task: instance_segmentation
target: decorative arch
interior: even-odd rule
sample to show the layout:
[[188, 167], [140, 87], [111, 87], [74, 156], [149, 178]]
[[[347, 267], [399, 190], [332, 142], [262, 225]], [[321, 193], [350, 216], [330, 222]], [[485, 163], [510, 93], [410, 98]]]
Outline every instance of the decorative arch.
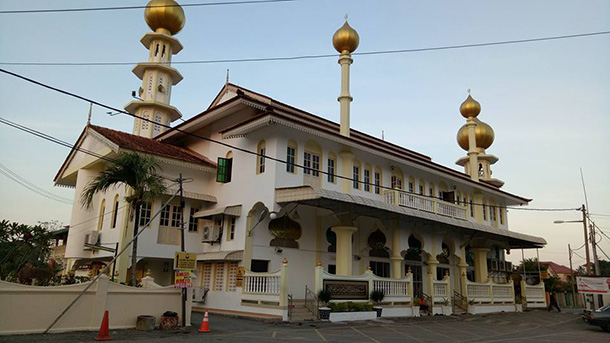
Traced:
[[415, 235], [411, 234], [408, 239], [408, 245], [409, 247], [405, 252], [404, 260], [415, 261], [420, 261], [421, 263], [422, 259], [421, 254], [423, 250], [423, 246], [422, 243]]
[[415, 193], [415, 180], [413, 176], [409, 176], [408, 183], [408, 192], [411, 193]]
[[271, 246], [291, 248], [299, 249], [299, 243], [296, 241], [302, 236], [302, 229], [299, 223], [291, 219], [288, 215], [269, 221], [268, 231], [274, 237], [269, 244]]
[[113, 200], [113, 210], [111, 220], [111, 225], [110, 227], [114, 229], [116, 226], [117, 218], [118, 214], [119, 202], [119, 194], [116, 194]]
[[328, 154], [327, 165], [327, 181], [331, 183], [336, 183], [336, 176], [338, 173], [337, 155], [333, 152], [329, 152]]
[[337, 239], [336, 234], [333, 230], [332, 232], [332, 227], [328, 227], [325, 234], [326, 238], [326, 240], [329, 244], [327, 251], [328, 252], [336, 253], [336, 243]]
[[353, 188], [358, 190], [362, 188], [360, 187], [361, 183], [361, 164], [359, 160], [354, 160], [353, 163], [353, 171], [352, 176], [353, 182]]
[[423, 195], [425, 194], [425, 180], [421, 179], [419, 181], [419, 185], [418, 194]]
[[389, 249], [385, 246], [387, 241], [385, 234], [379, 229], [378, 229], [373, 232], [368, 236], [367, 243], [370, 248], [369, 252], [369, 256], [373, 257], [390, 258]]
[[371, 192], [373, 188], [372, 187], [373, 182], [372, 177], [373, 179], [372, 171], [372, 167], [369, 163], [365, 163], [364, 165], [363, 176], [363, 190], [367, 192]]
[[431, 182], [429, 184], [429, 190], [428, 195], [432, 197], [436, 197], [435, 188], [435, 184]]

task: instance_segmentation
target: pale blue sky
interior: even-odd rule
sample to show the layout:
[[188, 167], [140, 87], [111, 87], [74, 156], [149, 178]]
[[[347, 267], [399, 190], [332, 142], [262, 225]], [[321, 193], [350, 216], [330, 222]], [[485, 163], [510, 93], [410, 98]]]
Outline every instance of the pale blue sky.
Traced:
[[[494, 176], [505, 181], [504, 190], [534, 199], [530, 208], [575, 208], [584, 202], [578, 167], [584, 170], [591, 212], [610, 215], [610, 96], [610, 35], [600, 36], [513, 45], [378, 56], [355, 56], [352, 68], [352, 127], [380, 138], [383, 131], [387, 140], [430, 156], [438, 163], [458, 169], [454, 162], [464, 154], [455, 141], [456, 132], [464, 122], [458, 110], [468, 88], [482, 105], [481, 119], [494, 127], [497, 141], [487, 150], [501, 159], [494, 167]], [[334, 53], [331, 36], [342, 24], [345, 12], [362, 39], [357, 52], [429, 47], [554, 36], [610, 30], [610, 3], [606, 1], [498, 1], [304, 0], [291, 3], [186, 8], [186, 28], [176, 36], [186, 48], [173, 61], [304, 55]], [[147, 51], [138, 41], [149, 30], [143, 19], [143, 10], [44, 14], [0, 15], [1, 62], [117, 61], [134, 63], [147, 60]], [[335, 58], [313, 60], [230, 64], [176, 65], [185, 79], [173, 89], [172, 103], [188, 118], [204, 110], [223, 84], [227, 67], [231, 70], [231, 81], [331, 120], [338, 121], [339, 67]], [[0, 74], [0, 116], [74, 142], [86, 123], [88, 104]], [[141, 85], [129, 66], [104, 67], [1, 67], [120, 108], [131, 100], [130, 93]], [[73, 190], [53, 187], [52, 179], [69, 150], [2, 125], [0, 129], [1, 163], [37, 185], [61, 196], [73, 198]], [[550, 245], [541, 251], [541, 258], [567, 264], [567, 244], [582, 246], [582, 227], [577, 224], [553, 225], [555, 219], [578, 220], [579, 212], [556, 213], [511, 211], [508, 221], [512, 230], [545, 237]], [[56, 219], [69, 224], [71, 207], [47, 199], [29, 191], [0, 175], [0, 217], [26, 223]], [[144, 5], [147, 1], [1, 1], [1, 10], [33, 8]], [[106, 110], [94, 107], [92, 123], [130, 132], [133, 119], [123, 116], [108, 117]], [[598, 225], [610, 235], [610, 217], [594, 217]], [[610, 254], [610, 239], [604, 238], [599, 246]], [[520, 252], [510, 255], [516, 261]], [[575, 264], [583, 261], [576, 255]]]

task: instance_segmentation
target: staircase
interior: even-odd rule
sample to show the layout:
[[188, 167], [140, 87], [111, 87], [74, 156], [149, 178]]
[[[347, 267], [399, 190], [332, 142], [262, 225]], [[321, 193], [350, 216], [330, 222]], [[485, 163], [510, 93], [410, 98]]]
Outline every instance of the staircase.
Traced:
[[468, 304], [467, 299], [463, 295], [456, 291], [455, 290], [452, 299], [452, 310], [454, 315], [458, 315], [467, 314], [468, 312]]
[[290, 322], [297, 322], [312, 321], [316, 320], [316, 316], [306, 307], [304, 301], [295, 300], [293, 305], [292, 314], [290, 318]]

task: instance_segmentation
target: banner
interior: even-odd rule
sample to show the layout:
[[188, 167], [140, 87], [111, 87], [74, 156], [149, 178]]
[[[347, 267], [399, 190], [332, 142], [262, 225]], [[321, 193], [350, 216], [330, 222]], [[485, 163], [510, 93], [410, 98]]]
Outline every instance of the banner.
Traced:
[[180, 270], [176, 270], [175, 273], [175, 285], [174, 283], [175, 288], [191, 288], [193, 287], [191, 275], [191, 271]]
[[610, 277], [580, 277], [576, 277], [578, 293], [610, 294]]

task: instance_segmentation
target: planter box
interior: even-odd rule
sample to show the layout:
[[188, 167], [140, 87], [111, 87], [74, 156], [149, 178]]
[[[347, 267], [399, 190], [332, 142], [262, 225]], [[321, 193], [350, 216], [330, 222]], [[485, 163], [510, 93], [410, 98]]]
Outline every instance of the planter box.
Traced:
[[331, 309], [328, 307], [322, 307], [318, 309], [319, 320], [329, 320], [329, 316], [331, 312]]
[[372, 310], [376, 311], [377, 315], [378, 318], [382, 316], [382, 314], [383, 308], [381, 307], [376, 307], [378, 306], [372, 308], [374, 309]]
[[367, 311], [365, 312], [331, 312], [329, 319], [332, 322], [353, 321], [366, 320], [372, 320], [377, 319], [377, 311]]
[[442, 314], [446, 316], [450, 316], [452, 313], [452, 307], [450, 306], [443, 305], [442, 308]]
[[419, 317], [421, 316], [420, 311], [420, 307], [418, 304], [417, 306], [413, 306], [411, 307], [412, 309], [412, 313], [413, 317]]

